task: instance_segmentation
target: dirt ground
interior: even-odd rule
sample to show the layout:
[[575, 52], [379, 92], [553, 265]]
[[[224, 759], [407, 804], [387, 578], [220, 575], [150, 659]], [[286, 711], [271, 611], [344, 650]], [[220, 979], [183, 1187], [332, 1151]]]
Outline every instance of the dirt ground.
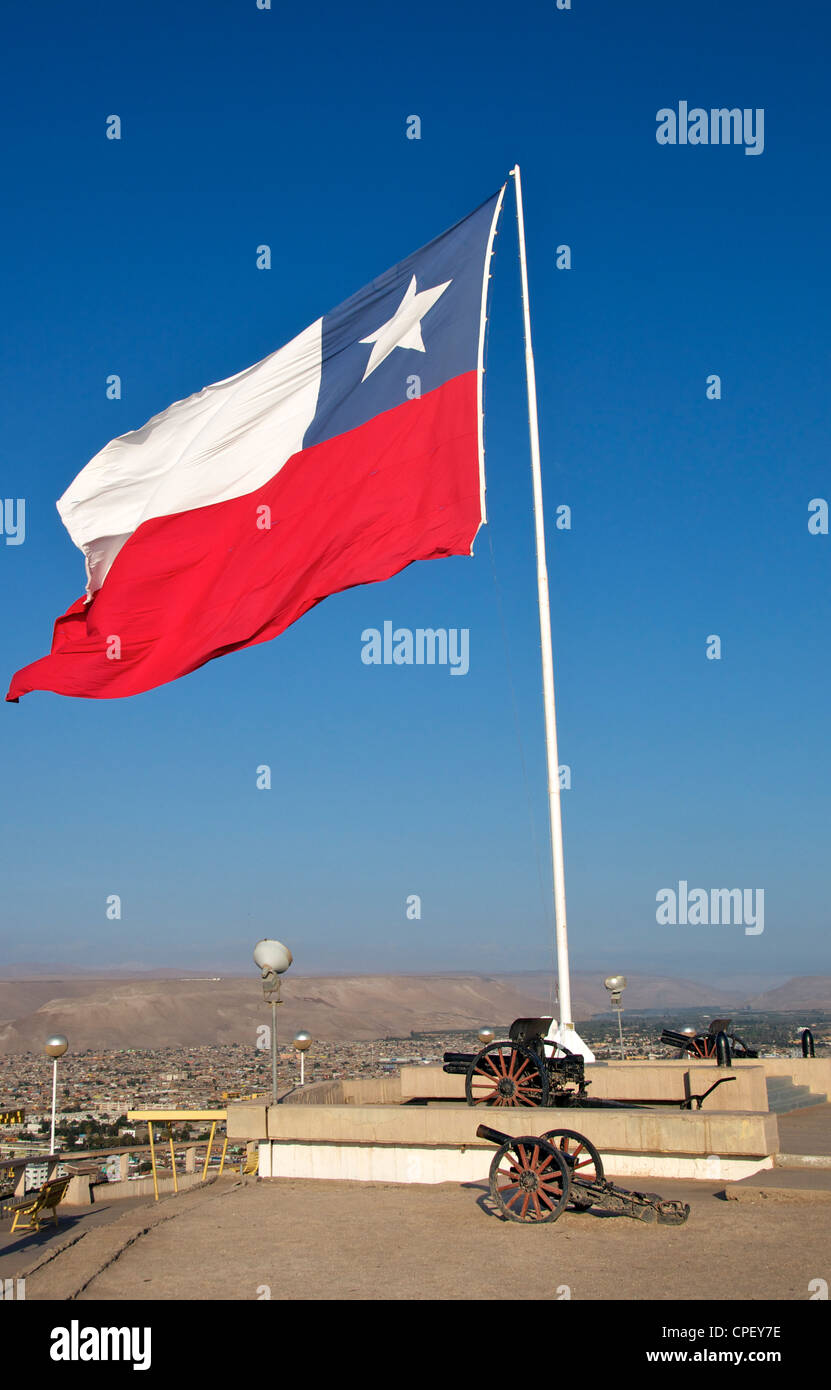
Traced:
[[93, 1228], [26, 1278], [26, 1299], [136, 1300], [491, 1300], [495, 1299], [668, 1300], [681, 1294], [691, 1299], [718, 1298], [728, 1290], [735, 1299], [809, 1300], [811, 1280], [831, 1280], [831, 1203], [806, 1199], [792, 1203], [725, 1201], [722, 1184], [652, 1180], [650, 1187], [665, 1197], [691, 1202], [691, 1217], [684, 1227], [661, 1227], [601, 1213], [564, 1213], [556, 1223], [532, 1227], [504, 1221], [493, 1211], [485, 1184], [414, 1186], [281, 1179], [260, 1181], [226, 1178], [198, 1191], [133, 1210], [113, 1222]]

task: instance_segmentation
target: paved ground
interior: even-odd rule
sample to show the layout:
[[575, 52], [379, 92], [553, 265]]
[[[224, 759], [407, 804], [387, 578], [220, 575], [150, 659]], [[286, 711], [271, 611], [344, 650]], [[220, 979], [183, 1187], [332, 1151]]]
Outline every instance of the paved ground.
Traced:
[[108, 1224], [128, 1211], [146, 1207], [146, 1199], [122, 1199], [108, 1202], [100, 1199], [94, 1205], [81, 1208], [69, 1208], [64, 1205], [60, 1209], [60, 1220], [57, 1227], [51, 1220], [42, 1226], [40, 1233], [20, 1231], [11, 1234], [11, 1218], [4, 1219], [0, 1237], [0, 1278], [11, 1277], [19, 1272], [24, 1265], [31, 1265], [40, 1255], [65, 1245], [68, 1236], [76, 1236], [102, 1224]]
[[652, 1182], [661, 1195], [691, 1202], [693, 1212], [685, 1227], [659, 1227], [598, 1213], [566, 1213], [553, 1225], [531, 1227], [503, 1221], [492, 1212], [485, 1184], [427, 1186], [222, 1178], [203, 1189], [124, 1212], [119, 1219], [93, 1225], [64, 1252], [27, 1275], [26, 1299], [139, 1300], [308, 1300], [424, 1300], [563, 1299], [610, 1299], [665, 1300], [681, 1293], [692, 1299], [719, 1298], [726, 1291], [740, 1299], [808, 1300], [811, 1279], [831, 1279], [831, 1208], [810, 1198], [794, 1204], [724, 1201], [722, 1183]]
[[831, 1103], [808, 1107], [778, 1116], [781, 1153], [789, 1154], [831, 1155]]
[[818, 1200], [828, 1200], [831, 1196], [831, 1168], [820, 1169], [775, 1167], [730, 1184], [725, 1189], [728, 1195], [748, 1189], [791, 1189], [812, 1195]]

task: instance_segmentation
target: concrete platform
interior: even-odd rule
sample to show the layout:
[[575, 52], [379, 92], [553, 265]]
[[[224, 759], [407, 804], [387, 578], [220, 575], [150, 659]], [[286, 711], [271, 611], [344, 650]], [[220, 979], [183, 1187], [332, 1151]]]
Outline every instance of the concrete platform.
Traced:
[[[585, 1134], [599, 1149], [610, 1178], [667, 1178], [733, 1182], [773, 1168], [780, 1151], [813, 1153], [820, 1142], [815, 1136], [829, 1123], [823, 1118], [831, 1108], [822, 1102], [825, 1087], [831, 1087], [831, 1060], [763, 1059], [738, 1062], [727, 1072], [713, 1062], [683, 1060], [604, 1063], [586, 1067], [593, 1099], [637, 1099], [643, 1108], [596, 1109], [468, 1107], [464, 1101], [464, 1077], [445, 1074], [441, 1067], [403, 1067], [398, 1077], [317, 1083], [287, 1095], [277, 1107], [241, 1102], [228, 1106], [228, 1138], [258, 1142], [260, 1177], [433, 1184], [484, 1180], [495, 1148], [475, 1135], [482, 1121], [511, 1134], [541, 1134], [559, 1127]], [[793, 1116], [772, 1114], [767, 1101], [771, 1076], [810, 1090], [819, 1102], [799, 1114], [799, 1124], [813, 1124], [810, 1139], [798, 1140]], [[676, 1108], [684, 1099], [701, 1094], [725, 1071], [731, 1079], [705, 1100], [702, 1111]], [[786, 1145], [781, 1142], [779, 1123], [789, 1127]]]
[[767, 1113], [658, 1110], [481, 1109], [455, 1104], [433, 1107], [398, 1105], [269, 1106], [243, 1103], [228, 1106], [228, 1138], [259, 1141], [260, 1177], [300, 1177], [412, 1183], [466, 1182], [485, 1179], [495, 1148], [475, 1135], [482, 1121], [513, 1135], [542, 1134], [557, 1127], [576, 1130], [596, 1143], [610, 1176], [633, 1177], [657, 1176], [711, 1180], [741, 1178], [773, 1165], [773, 1154], [779, 1149], [777, 1118]]
[[[724, 1079], [725, 1083], [712, 1092], [703, 1103], [704, 1110], [769, 1111], [768, 1082], [780, 1078], [805, 1089], [820, 1100], [831, 1095], [831, 1059], [776, 1059], [736, 1060], [731, 1068], [719, 1068], [714, 1061], [673, 1060], [613, 1061], [585, 1066], [585, 1075], [592, 1099], [629, 1100], [640, 1103], [675, 1101], [680, 1103], [694, 1095], [702, 1095], [716, 1080]], [[441, 1066], [403, 1066], [400, 1075], [400, 1099], [402, 1103], [435, 1100], [465, 1100], [465, 1076], [445, 1074]], [[355, 1083], [341, 1083], [347, 1087]]]

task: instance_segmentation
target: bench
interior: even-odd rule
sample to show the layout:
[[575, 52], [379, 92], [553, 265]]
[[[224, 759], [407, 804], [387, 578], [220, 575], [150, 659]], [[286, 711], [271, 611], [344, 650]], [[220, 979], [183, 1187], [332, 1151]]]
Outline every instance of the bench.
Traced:
[[11, 1205], [9, 1210], [15, 1213], [11, 1233], [18, 1229], [33, 1229], [39, 1233], [42, 1218], [50, 1212], [56, 1226], [58, 1222], [57, 1207], [66, 1194], [71, 1179], [69, 1176], [45, 1182], [37, 1193], [30, 1194]]

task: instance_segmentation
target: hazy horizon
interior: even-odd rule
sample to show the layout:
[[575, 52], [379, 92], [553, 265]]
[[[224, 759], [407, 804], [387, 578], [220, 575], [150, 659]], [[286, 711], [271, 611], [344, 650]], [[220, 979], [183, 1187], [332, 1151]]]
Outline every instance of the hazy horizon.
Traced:
[[[138, 978], [151, 979], [210, 979], [219, 976], [224, 979], [258, 979], [256, 968], [249, 972], [237, 965], [225, 967], [216, 964], [156, 967], [130, 963], [104, 965], [58, 964], [50, 968], [38, 966], [30, 962], [0, 966], [0, 980], [12, 983], [28, 979], [36, 981], [60, 980], [64, 978], [112, 980]], [[492, 971], [433, 969], [387, 971], [298, 969], [295, 964], [284, 978], [284, 984], [289, 986], [293, 978], [300, 980], [320, 978], [446, 978], [461, 977], [486, 978], [539, 977], [542, 982], [557, 977], [551, 970], [500, 969]], [[631, 970], [632, 979], [676, 979], [716, 989], [745, 989], [750, 994], [798, 978], [825, 978], [822, 974], [802, 976], [792, 972], [743, 972], [721, 975], [717, 980], [690, 973], [668, 975], [664, 972], [645, 970]], [[609, 972], [596, 968], [572, 970], [573, 978], [583, 980], [602, 980]]]

